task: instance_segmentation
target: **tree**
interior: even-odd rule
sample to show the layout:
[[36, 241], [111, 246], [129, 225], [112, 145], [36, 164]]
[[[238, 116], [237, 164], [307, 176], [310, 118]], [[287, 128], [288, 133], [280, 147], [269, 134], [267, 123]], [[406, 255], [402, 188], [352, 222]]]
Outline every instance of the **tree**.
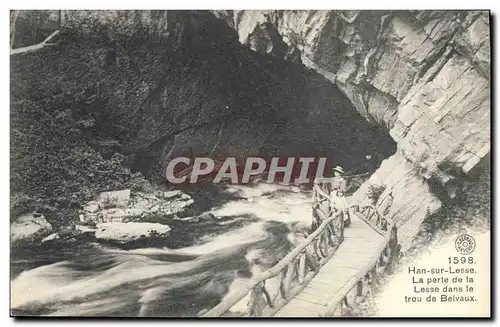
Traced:
[[[13, 48], [15, 44], [16, 40], [16, 25], [18, 22], [21, 10], [16, 10], [11, 12], [11, 26], [10, 55], [14, 55], [22, 53], [30, 52], [38, 50], [46, 46], [55, 45], [48, 42], [53, 38], [60, 32], [62, 11], [60, 10], [57, 11], [57, 29], [53, 32], [46, 38], [42, 42], [23, 47]], [[42, 11], [29, 11], [30, 22], [29, 25], [31, 29], [30, 33], [31, 35], [32, 42], [36, 42], [38, 28], [43, 25], [46, 20], [48, 19], [49, 15]]]

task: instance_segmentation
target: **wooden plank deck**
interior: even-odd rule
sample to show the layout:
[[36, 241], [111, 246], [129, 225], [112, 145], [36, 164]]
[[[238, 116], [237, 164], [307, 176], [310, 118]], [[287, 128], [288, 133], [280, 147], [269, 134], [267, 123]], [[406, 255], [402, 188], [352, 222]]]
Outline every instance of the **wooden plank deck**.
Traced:
[[358, 274], [361, 268], [365, 266], [375, 253], [379, 245], [384, 242], [384, 237], [368, 225], [354, 214], [351, 214], [351, 226], [345, 228], [344, 233], [344, 240], [331, 259], [322, 267], [318, 273], [300, 293], [275, 314], [276, 317], [310, 317], [325, 316], [329, 309], [326, 304], [334, 298], [341, 288], [353, 277]]

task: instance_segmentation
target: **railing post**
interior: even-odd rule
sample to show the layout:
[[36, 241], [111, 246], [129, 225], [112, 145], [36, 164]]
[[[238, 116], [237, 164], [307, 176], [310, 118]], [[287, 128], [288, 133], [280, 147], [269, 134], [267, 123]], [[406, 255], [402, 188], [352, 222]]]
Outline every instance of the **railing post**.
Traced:
[[294, 271], [294, 267], [293, 262], [290, 262], [287, 267], [287, 269], [284, 282], [284, 289], [286, 298], [288, 298], [288, 296], [290, 289], [292, 279]]
[[357, 287], [356, 291], [356, 295], [359, 297], [363, 295], [363, 283], [362, 281], [358, 281], [357, 285], [355, 286]]
[[397, 230], [396, 226], [393, 226], [390, 231], [391, 234], [388, 245], [389, 249], [389, 253], [387, 271], [389, 273], [393, 273], [394, 269], [395, 260], [396, 260], [399, 253], [399, 247], [397, 234]]
[[249, 316], [257, 316], [261, 315], [263, 309], [262, 306], [261, 302], [262, 298], [262, 292], [263, 288], [262, 287], [262, 283], [257, 284], [252, 290], [249, 303]]
[[340, 221], [338, 222], [339, 228], [339, 232], [336, 234], [338, 234], [339, 242], [342, 242], [344, 239], [344, 216], [343, 218], [344, 213], [341, 213], [339, 216]]
[[333, 224], [328, 224], [327, 229], [328, 238], [334, 246], [336, 242], [336, 235], [335, 233]]
[[344, 304], [344, 306], [346, 310], [347, 311], [350, 307], [347, 297], [347, 295], [346, 295], [343, 300]]
[[305, 269], [306, 255], [303, 251], [300, 255], [299, 260], [299, 273], [298, 280], [299, 284], [303, 284], [305, 275]]
[[272, 308], [274, 307], [274, 302], [273, 298], [270, 295], [265, 286], [265, 279], [262, 283], [262, 292], [266, 299], [268, 305]]
[[284, 270], [282, 270], [280, 274], [279, 292], [282, 298], [285, 299], [286, 299], [286, 295], [285, 282], [286, 271]]
[[316, 271], [317, 270], [319, 265], [319, 261], [316, 261], [314, 257], [308, 252], [306, 250], [306, 260], [305, 260], [307, 265], [309, 266], [312, 271]]
[[328, 236], [325, 228], [325, 230], [322, 234], [323, 241], [324, 253], [325, 257], [327, 257], [328, 256], [330, 252], [329, 241]]
[[376, 268], [377, 266], [375, 263], [375, 265], [372, 269], [370, 274], [371, 282], [371, 295], [375, 294], [376, 289], [377, 277], [377, 272]]

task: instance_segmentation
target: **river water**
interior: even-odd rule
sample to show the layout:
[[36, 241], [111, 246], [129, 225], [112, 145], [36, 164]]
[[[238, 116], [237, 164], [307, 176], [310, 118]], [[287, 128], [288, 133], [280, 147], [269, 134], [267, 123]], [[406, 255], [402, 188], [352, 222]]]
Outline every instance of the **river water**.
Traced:
[[[38, 248], [34, 250], [14, 251], [11, 255], [11, 313], [18, 315], [87, 316], [173, 316], [178, 317], [195, 316], [213, 307], [222, 299], [251, 277], [254, 272], [270, 268], [286, 255], [304, 237], [300, 232], [311, 224], [311, 194], [296, 187], [261, 183], [255, 186], [233, 186], [223, 189], [232, 198], [208, 210], [217, 217], [206, 221], [186, 220], [172, 226], [170, 241], [163, 246], [127, 250], [97, 243], [76, 243], [65, 246]], [[249, 299], [243, 299], [231, 311], [243, 312]]]

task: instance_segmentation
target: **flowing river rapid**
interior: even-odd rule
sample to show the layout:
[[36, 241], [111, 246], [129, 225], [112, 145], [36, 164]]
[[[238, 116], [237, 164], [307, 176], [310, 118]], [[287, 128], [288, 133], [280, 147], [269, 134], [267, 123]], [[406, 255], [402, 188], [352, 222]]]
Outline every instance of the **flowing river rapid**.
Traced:
[[[206, 221], [184, 219], [180, 225], [173, 224], [171, 233], [167, 238], [178, 240], [172, 246], [152, 247], [127, 250], [94, 242], [76, 243], [66, 246], [37, 248], [33, 250], [15, 251], [11, 252], [11, 310], [18, 315], [87, 316], [195, 316], [215, 306], [222, 298], [248, 281], [252, 274], [272, 267], [305, 237], [301, 232], [311, 225], [311, 193], [294, 186], [284, 186], [262, 183], [255, 186], [232, 186], [224, 189], [232, 198], [209, 210], [216, 218]], [[245, 298], [231, 310], [237, 312], [244, 311], [249, 298]]]

